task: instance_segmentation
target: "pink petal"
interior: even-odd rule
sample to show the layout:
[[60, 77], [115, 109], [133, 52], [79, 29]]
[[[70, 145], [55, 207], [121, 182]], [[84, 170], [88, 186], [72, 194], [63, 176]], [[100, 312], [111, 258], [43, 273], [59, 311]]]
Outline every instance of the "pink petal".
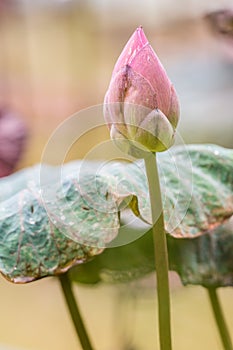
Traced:
[[140, 28], [139, 26], [130, 38], [125, 46], [116, 63], [113, 71], [112, 76], [114, 76], [123, 66], [130, 65], [131, 67], [131, 63], [134, 58], [142, 49], [144, 47], [149, 44], [147, 39], [141, 26]]

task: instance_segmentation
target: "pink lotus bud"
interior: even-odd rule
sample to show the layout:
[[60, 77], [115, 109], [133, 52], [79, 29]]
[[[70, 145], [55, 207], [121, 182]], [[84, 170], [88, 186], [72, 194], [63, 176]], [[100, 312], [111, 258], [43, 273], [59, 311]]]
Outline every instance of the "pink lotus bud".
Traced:
[[14, 170], [25, 148], [25, 145], [28, 134], [26, 126], [24, 122], [15, 114], [3, 108], [0, 108], [0, 178], [11, 174]]
[[155, 152], [165, 150], [171, 146], [175, 129], [177, 125], [179, 117], [179, 104], [175, 90], [158, 58], [149, 43], [141, 27], [134, 32], [129, 40], [118, 59], [113, 71], [110, 85], [105, 97], [105, 104], [104, 115], [110, 129], [112, 138], [123, 139], [133, 141], [142, 145], [151, 151]]

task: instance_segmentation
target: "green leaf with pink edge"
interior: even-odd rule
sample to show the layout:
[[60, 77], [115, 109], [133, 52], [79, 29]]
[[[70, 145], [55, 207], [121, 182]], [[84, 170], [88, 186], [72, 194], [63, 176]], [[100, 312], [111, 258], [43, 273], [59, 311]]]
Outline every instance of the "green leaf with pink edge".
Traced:
[[[119, 210], [130, 209], [137, 217], [147, 223], [147, 232], [151, 223], [147, 183], [143, 164], [139, 161], [130, 164], [115, 162], [110, 163], [96, 175], [96, 170], [100, 164], [95, 162], [75, 162], [64, 165], [61, 181], [54, 184], [51, 175], [56, 169], [52, 167], [46, 166], [47, 189], [54, 188], [55, 198], [48, 203], [41, 199], [40, 176], [41, 170], [39, 166], [25, 170], [6, 178], [0, 180], [1, 193], [0, 214], [0, 271], [8, 280], [18, 283], [30, 282], [39, 278], [60, 274], [77, 265], [72, 274], [73, 278], [81, 282], [94, 283], [100, 280], [113, 280], [124, 281], [142, 276], [154, 269], [154, 259], [150, 231], [133, 242], [121, 247], [104, 249], [121, 235]], [[168, 236], [170, 267], [179, 272], [185, 283], [218, 283], [223, 285], [232, 283], [232, 250], [232, 231], [226, 230], [224, 225], [233, 214], [233, 151], [212, 145], [191, 145], [184, 147], [175, 147], [165, 153], [158, 155], [159, 168], [163, 198], [166, 228]], [[210, 279], [216, 269], [228, 278], [218, 282], [218, 277]], [[132, 228], [128, 226], [123, 234], [132, 236]], [[216, 265], [210, 262], [210, 252]], [[62, 223], [62, 216], [70, 219]], [[137, 237], [137, 225], [133, 229]], [[221, 253], [226, 246], [227, 254]], [[201, 260], [205, 265], [198, 265]], [[197, 258], [200, 253], [203, 259]]]

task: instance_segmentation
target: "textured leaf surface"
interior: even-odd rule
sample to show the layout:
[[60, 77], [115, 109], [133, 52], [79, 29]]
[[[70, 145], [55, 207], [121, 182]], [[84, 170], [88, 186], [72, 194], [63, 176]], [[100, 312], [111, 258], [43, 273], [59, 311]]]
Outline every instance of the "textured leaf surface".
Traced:
[[[62, 224], [54, 214], [48, 215], [40, 196], [38, 187], [23, 190], [1, 204], [0, 209], [0, 230], [1, 234], [0, 249], [0, 270], [10, 280], [21, 283], [26, 282], [49, 275], [57, 274], [65, 271], [71, 266], [85, 261], [91, 257], [102, 252], [104, 244], [115, 237], [118, 231], [118, 214], [114, 207], [114, 203], [111, 199], [107, 200], [105, 196], [107, 189], [107, 184], [99, 178], [93, 184], [98, 187], [98, 200], [101, 192], [103, 196], [103, 203], [108, 204], [109, 214], [97, 210], [90, 206], [90, 202], [86, 202], [85, 196], [92, 194], [92, 187], [93, 179], [87, 176], [83, 182], [83, 186], [86, 190], [85, 195], [79, 191], [79, 187], [71, 180], [64, 181], [61, 187], [56, 190], [56, 207], [62, 207], [63, 216], [69, 209], [76, 218], [75, 226]], [[64, 229], [75, 230], [75, 239], [69, 239], [64, 233]], [[94, 195], [91, 199], [95, 200]]]
[[[147, 184], [143, 163], [139, 162], [130, 164], [115, 162], [102, 167], [100, 173], [95, 176], [98, 163], [88, 163], [74, 162], [64, 166], [61, 182], [55, 183], [52, 175], [56, 168], [47, 166], [42, 169], [46, 180], [43, 184], [46, 193], [53, 192], [53, 200], [41, 201], [40, 182], [41, 166], [29, 168], [0, 181], [0, 235], [0, 271], [9, 279], [15, 282], [26, 282], [49, 275], [53, 275], [63, 272], [73, 266], [89, 260], [103, 251], [103, 247], [114, 239], [118, 232], [119, 226], [118, 210], [128, 207], [139, 217], [150, 223], [150, 209]], [[172, 151], [159, 155], [159, 167], [163, 197], [166, 228], [172, 238], [181, 246], [180, 240], [189, 242], [189, 238], [198, 239], [224, 223], [233, 213], [233, 151], [214, 146], [202, 145], [193, 145], [185, 148], [175, 147]], [[108, 259], [102, 263], [101, 257], [108, 257], [119, 265], [120, 276], [115, 275], [115, 279], [126, 280], [132, 277], [138, 277], [154, 269], [152, 248], [151, 239], [147, 234], [133, 242], [122, 247], [108, 249], [94, 261], [79, 267], [88, 274], [82, 278], [89, 280], [89, 266], [93, 272], [94, 280], [99, 280], [103, 273], [107, 276], [108, 266]], [[121, 255], [125, 251], [128, 261], [127, 265]], [[98, 260], [102, 265], [96, 276], [95, 271], [98, 267]], [[125, 237], [131, 234], [126, 231]]]
[[[158, 155], [161, 189], [163, 199], [166, 230], [175, 237], [194, 237], [202, 234], [217, 226], [222, 223], [233, 214], [233, 150], [225, 149], [217, 146], [209, 145], [191, 145], [185, 148], [183, 147], [174, 147], [171, 152], [165, 152]], [[110, 169], [105, 169], [106, 173], [110, 173], [123, 185], [124, 193], [130, 193], [135, 195], [138, 199], [138, 206], [132, 207], [133, 211], [147, 222], [151, 223], [150, 210], [150, 204], [148, 198], [148, 188], [142, 161], [127, 165], [127, 167], [121, 163], [110, 165]]]

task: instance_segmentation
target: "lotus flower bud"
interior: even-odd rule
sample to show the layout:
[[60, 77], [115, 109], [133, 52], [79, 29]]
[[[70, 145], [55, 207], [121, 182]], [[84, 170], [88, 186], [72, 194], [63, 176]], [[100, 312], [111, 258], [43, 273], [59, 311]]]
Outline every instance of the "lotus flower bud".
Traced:
[[0, 108], [0, 178], [11, 174], [14, 170], [25, 148], [25, 144], [27, 139], [28, 134], [26, 126], [24, 122], [15, 114], [11, 112], [4, 108]]
[[133, 142], [152, 152], [160, 152], [169, 148], [173, 142], [175, 129], [177, 125], [179, 117], [179, 105], [177, 96], [174, 88], [157, 56], [148, 42], [141, 26], [134, 33], [123, 50], [114, 68], [110, 84], [105, 97], [104, 106], [104, 116], [110, 130], [112, 139], [125, 143], [123, 148], [126, 148], [127, 140], [130, 144], [129, 149]]

